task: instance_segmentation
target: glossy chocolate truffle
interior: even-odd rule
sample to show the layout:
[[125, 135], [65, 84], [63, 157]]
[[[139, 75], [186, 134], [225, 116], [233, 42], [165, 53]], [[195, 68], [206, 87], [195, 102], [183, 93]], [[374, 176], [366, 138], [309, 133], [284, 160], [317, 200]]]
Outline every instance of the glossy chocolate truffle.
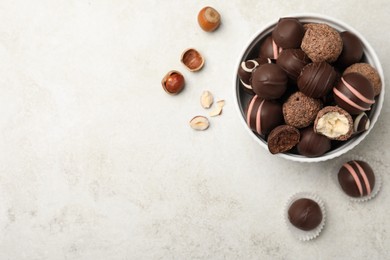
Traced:
[[291, 95], [283, 105], [283, 114], [286, 124], [293, 126], [297, 128], [303, 128], [313, 123], [318, 113], [322, 107], [322, 102], [318, 99], [311, 98], [298, 91]]
[[281, 97], [284, 93], [286, 91], [288, 79], [287, 75], [278, 65], [270, 63], [272, 64], [265, 64], [261, 65], [255, 69], [252, 73], [252, 86], [254, 93], [261, 97], [265, 99], [277, 99]]
[[301, 49], [284, 49], [280, 54], [276, 62], [287, 74], [289, 78], [296, 82], [297, 79], [300, 74], [300, 73], [304, 66], [310, 63], [310, 59], [308, 57]]
[[303, 26], [298, 19], [294, 18], [281, 18], [278, 22], [272, 33], [272, 37], [275, 43], [279, 46], [284, 49], [291, 48], [299, 48], [301, 44], [304, 34], [304, 30]]
[[322, 155], [331, 149], [331, 140], [328, 138], [322, 135], [318, 134], [314, 132], [313, 127], [308, 127], [302, 130], [301, 131], [301, 137], [300, 141], [297, 145], [297, 149], [299, 154], [309, 157], [317, 157]]
[[374, 96], [374, 92], [372, 86], [370, 82], [367, 78], [360, 74], [356, 73], [350, 73], [343, 76], [336, 86], [333, 88], [334, 98], [338, 106], [339, 106], [348, 112], [352, 115], [360, 114], [360, 113], [371, 109], [371, 105], [375, 103]]
[[354, 133], [360, 133], [369, 129], [370, 125], [370, 120], [366, 113], [362, 112], [354, 118], [354, 129], [353, 127]]
[[304, 27], [306, 29], [305, 34], [302, 40], [301, 48], [309, 57], [313, 62], [320, 62], [325, 61], [331, 63], [337, 60], [342, 50], [343, 44], [342, 40], [339, 33], [335, 29], [330, 26], [326, 24], [316, 24], [312, 23], [310, 24], [305, 24]]
[[272, 35], [270, 35], [264, 40], [260, 47], [259, 53], [259, 57], [262, 58], [266, 58], [277, 59], [279, 55], [279, 54], [282, 50], [282, 48], [276, 45], [272, 38]]
[[294, 127], [287, 125], [280, 125], [273, 129], [269, 135], [267, 140], [268, 144], [268, 148], [271, 153], [273, 154], [285, 152], [291, 149], [298, 143], [300, 138], [300, 134], [299, 130]]
[[371, 168], [369, 164], [363, 161], [355, 160], [357, 161], [350, 161], [344, 164], [340, 169], [338, 173], [338, 180], [341, 187], [346, 194], [352, 197], [360, 197], [370, 195], [374, 187], [375, 183], [375, 177], [373, 169]]
[[271, 59], [267, 58], [256, 58], [258, 59], [253, 59], [241, 62], [240, 66], [238, 70], [238, 76], [242, 85], [244, 90], [247, 90], [247, 92], [253, 94], [253, 92], [251, 84], [251, 79], [252, 71], [257, 67], [262, 64], [267, 63], [272, 63]]
[[320, 98], [325, 96], [329, 93], [332, 88], [334, 83], [337, 79], [338, 75], [332, 66], [325, 62], [315, 62], [307, 65], [303, 68], [300, 75], [297, 80], [297, 85], [301, 92], [310, 97], [315, 98]]
[[354, 34], [348, 31], [345, 31], [340, 33], [341, 38], [343, 42], [343, 48], [341, 53], [336, 62], [337, 66], [341, 68], [345, 68], [351, 65], [360, 61], [363, 55], [363, 46], [359, 38]]
[[353, 132], [353, 123], [351, 115], [347, 112], [341, 108], [336, 106], [327, 106], [322, 109], [318, 112], [317, 116], [314, 122], [314, 132], [324, 135], [330, 139], [335, 140], [344, 141], [350, 138]]
[[343, 75], [345, 75], [354, 72], [361, 74], [367, 78], [371, 83], [373, 87], [375, 96], [379, 95], [381, 91], [382, 87], [381, 79], [377, 70], [369, 64], [367, 63], [355, 63], [347, 68], [344, 72]]
[[291, 224], [299, 229], [306, 231], [313, 230], [321, 224], [323, 216], [321, 209], [317, 202], [307, 198], [302, 198], [295, 201], [291, 205], [288, 210], [288, 218]]
[[255, 95], [249, 102], [246, 112], [246, 120], [247, 124], [252, 130], [258, 134], [263, 136], [269, 133], [273, 129], [277, 126], [283, 124], [283, 120], [282, 105], [276, 101], [272, 101], [266, 100]]

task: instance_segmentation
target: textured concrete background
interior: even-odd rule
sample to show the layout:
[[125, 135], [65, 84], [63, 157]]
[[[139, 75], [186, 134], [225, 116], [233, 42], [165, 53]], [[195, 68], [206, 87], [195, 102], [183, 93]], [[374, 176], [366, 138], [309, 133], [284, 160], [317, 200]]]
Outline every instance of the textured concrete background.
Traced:
[[[390, 5], [387, 0], [369, 1], [181, 1], [83, 0], [1, 0], [0, 8], [0, 259], [316, 259], [381, 259], [390, 258], [390, 204], [389, 173], [390, 153], [388, 93], [379, 121], [366, 140], [342, 158], [318, 164], [301, 164], [274, 157], [253, 141], [241, 124], [233, 103], [232, 78], [239, 53], [252, 35], [262, 26], [290, 13], [305, 12], [323, 13], [344, 21], [362, 33], [376, 50], [387, 77], [390, 71], [389, 22]], [[316, 192], [326, 203], [328, 220], [320, 237], [310, 242], [302, 243], [293, 238], [283, 223], [283, 207], [288, 197], [298, 191]], [[357, 155], [364, 157], [381, 171], [384, 181], [383, 189], [374, 200], [363, 204], [351, 203], [330, 178], [340, 161]], [[222, 116], [211, 119], [211, 128], [204, 132], [194, 132], [188, 125], [188, 121], [197, 114], [208, 114], [199, 106], [199, 95], [206, 89], [211, 91], [217, 99], [226, 99], [226, 104]], [[223, 24], [214, 34], [202, 32], [196, 21], [197, 13], [204, 5], [211, 5], [221, 12]], [[174, 98], [163, 91], [160, 82], [164, 74], [173, 68], [183, 72], [187, 80], [186, 89]], [[179, 61], [181, 52], [188, 47], [195, 47], [206, 57], [206, 66], [198, 73], [188, 73]]]

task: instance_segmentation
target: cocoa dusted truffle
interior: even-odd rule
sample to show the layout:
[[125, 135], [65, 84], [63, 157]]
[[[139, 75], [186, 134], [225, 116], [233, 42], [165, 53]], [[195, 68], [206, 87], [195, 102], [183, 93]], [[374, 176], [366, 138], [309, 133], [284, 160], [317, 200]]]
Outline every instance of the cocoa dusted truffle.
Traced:
[[276, 101], [272, 101], [266, 100], [255, 95], [249, 102], [246, 112], [246, 121], [249, 127], [258, 134], [263, 136], [267, 134], [274, 128], [279, 125], [283, 124], [283, 120], [282, 105]]
[[298, 19], [294, 18], [280, 18], [277, 24], [272, 33], [272, 38], [276, 44], [284, 49], [293, 48], [299, 48], [301, 44], [304, 34], [304, 30], [303, 26]]
[[269, 151], [273, 154], [285, 152], [290, 150], [291, 149], [299, 142], [300, 138], [300, 134], [299, 130], [294, 127], [287, 125], [280, 125], [272, 130], [267, 139]]
[[315, 62], [307, 65], [303, 68], [300, 75], [297, 80], [297, 84], [300, 91], [306, 95], [313, 98], [320, 98], [325, 96], [329, 93], [332, 88], [334, 83], [337, 79], [338, 75], [332, 66], [325, 62]]
[[264, 40], [260, 47], [259, 53], [259, 57], [262, 58], [266, 58], [277, 59], [279, 55], [279, 54], [282, 50], [282, 48], [276, 45], [276, 44], [273, 40], [271, 35]]
[[261, 97], [265, 99], [277, 99], [281, 97], [284, 93], [286, 91], [288, 79], [287, 75], [278, 65], [274, 64], [267, 64], [269, 63], [258, 66], [252, 73], [252, 86], [254, 93]]
[[335, 106], [327, 106], [320, 110], [318, 113], [314, 123], [314, 132], [321, 134], [333, 140], [345, 141], [351, 137], [353, 130], [353, 123], [351, 115], [346, 111], [339, 107]]
[[313, 123], [318, 113], [322, 107], [322, 102], [318, 99], [311, 98], [305, 95], [301, 92], [296, 92], [291, 95], [283, 105], [283, 114], [286, 124], [293, 126], [297, 128], [303, 128]]
[[336, 62], [337, 66], [343, 69], [351, 65], [360, 61], [363, 55], [363, 46], [359, 38], [354, 34], [348, 31], [345, 31], [340, 33], [341, 38], [343, 42], [343, 48], [341, 53]]
[[247, 91], [248, 93], [253, 94], [253, 92], [250, 80], [251, 80], [252, 71], [257, 67], [262, 64], [267, 63], [272, 63], [271, 59], [267, 58], [256, 58], [258, 59], [253, 59], [241, 62], [240, 66], [238, 70], [238, 76], [243, 87], [243, 89]]
[[369, 64], [367, 63], [355, 63], [349, 67], [344, 71], [343, 75], [354, 72], [361, 74], [367, 78], [371, 83], [373, 87], [375, 96], [379, 95], [381, 91], [382, 87], [381, 79], [377, 70]]
[[338, 180], [341, 187], [346, 194], [352, 197], [361, 197], [370, 195], [375, 185], [375, 177], [373, 169], [371, 168], [369, 164], [363, 161], [358, 160], [354, 160], [346, 163], [341, 167], [338, 173]]
[[283, 70], [287, 73], [288, 77], [294, 81], [296, 81], [300, 73], [304, 66], [310, 63], [310, 60], [306, 54], [300, 49], [284, 49], [280, 54], [276, 62]]
[[313, 127], [307, 127], [301, 131], [301, 138], [298, 144], [297, 145], [297, 149], [299, 154], [309, 157], [317, 157], [322, 155], [331, 149], [331, 140], [328, 138], [322, 135], [318, 134], [314, 132]]
[[331, 63], [337, 60], [342, 50], [343, 44], [342, 40], [339, 33], [335, 29], [330, 26], [326, 24], [319, 24], [310, 23], [303, 26], [306, 30], [304, 36], [302, 40], [301, 48], [309, 57], [313, 62], [320, 62], [325, 61]]
[[338, 84], [333, 88], [334, 98], [338, 106], [339, 106], [348, 112], [353, 115], [358, 114], [365, 111], [370, 110], [371, 105], [375, 103], [374, 96], [374, 92], [371, 84], [367, 78], [360, 74], [356, 73], [349, 73], [342, 77]]
[[318, 203], [313, 200], [306, 198], [298, 199], [292, 203], [288, 210], [288, 218], [291, 224], [297, 228], [306, 231], [313, 230], [321, 224], [323, 216], [322, 213], [321, 208]]

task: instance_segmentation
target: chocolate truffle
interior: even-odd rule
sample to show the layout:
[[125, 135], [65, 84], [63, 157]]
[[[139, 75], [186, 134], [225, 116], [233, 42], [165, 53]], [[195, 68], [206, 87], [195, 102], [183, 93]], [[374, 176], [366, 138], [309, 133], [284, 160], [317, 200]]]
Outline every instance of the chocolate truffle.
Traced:
[[313, 123], [315, 119], [317, 114], [322, 107], [322, 102], [318, 99], [311, 98], [305, 95], [301, 92], [296, 92], [291, 95], [283, 105], [283, 114], [286, 124], [293, 126], [297, 128], [303, 128]]
[[331, 149], [331, 140], [328, 138], [322, 135], [318, 134], [314, 132], [313, 127], [307, 127], [301, 131], [301, 138], [298, 144], [297, 145], [297, 149], [299, 154], [309, 157], [317, 157], [322, 155]]
[[292, 203], [288, 210], [288, 218], [291, 224], [299, 229], [306, 231], [313, 230], [321, 224], [323, 218], [321, 209], [317, 202], [313, 200], [306, 198], [298, 199]]
[[348, 31], [345, 31], [340, 33], [341, 38], [343, 42], [343, 48], [341, 53], [336, 62], [337, 66], [343, 69], [351, 65], [360, 61], [363, 55], [363, 46], [359, 38], [354, 34]]
[[375, 103], [374, 96], [374, 92], [371, 84], [367, 78], [360, 74], [356, 73], [349, 73], [342, 77], [338, 84], [333, 88], [334, 98], [338, 106], [339, 106], [348, 112], [352, 115], [359, 114], [365, 111], [370, 110], [371, 105]]
[[285, 152], [291, 149], [298, 143], [300, 138], [300, 134], [299, 130], [294, 127], [287, 125], [280, 125], [273, 129], [270, 133], [267, 140], [268, 144], [268, 148], [271, 153], [273, 154]]
[[253, 59], [241, 62], [240, 66], [238, 70], [238, 76], [243, 87], [243, 89], [247, 91], [248, 93], [253, 94], [253, 92], [250, 80], [251, 80], [252, 71], [257, 67], [262, 64], [267, 63], [272, 63], [271, 59], [267, 58], [256, 58], [258, 59]]
[[304, 27], [306, 30], [304, 36], [302, 40], [301, 48], [308, 56], [313, 62], [320, 62], [325, 61], [331, 63], [337, 60], [342, 50], [343, 44], [342, 40], [339, 33], [333, 28], [326, 24], [312, 24], [305, 24]]
[[380, 94], [382, 86], [381, 80], [379, 74], [376, 69], [369, 64], [367, 63], [356, 63], [347, 68], [344, 72], [343, 75], [345, 75], [349, 73], [354, 72], [361, 74], [367, 78], [371, 83], [373, 87], [374, 91], [374, 95], [376, 96]]
[[329, 138], [329, 139], [343, 141], [349, 139], [352, 134], [353, 130], [353, 123], [351, 115], [347, 112], [341, 108], [336, 106], [327, 106], [320, 110], [318, 113], [314, 123], [314, 132], [321, 134]]
[[272, 33], [272, 37], [275, 43], [282, 48], [286, 49], [289, 48], [299, 48], [301, 44], [304, 34], [304, 30], [303, 26], [298, 19], [294, 18], [281, 18], [278, 22]]
[[272, 35], [269, 35], [260, 46], [259, 55], [260, 58], [266, 58], [277, 59], [279, 55], [279, 54], [282, 50], [282, 48], [276, 45], [272, 38]]
[[338, 173], [338, 180], [341, 187], [346, 194], [352, 197], [360, 197], [370, 195], [375, 185], [375, 177], [373, 169], [371, 168], [369, 164], [363, 161], [358, 160], [350, 161], [344, 164], [340, 169]]
[[283, 120], [282, 105], [274, 101], [269, 101], [259, 97], [256, 94], [250, 101], [247, 108], [246, 113], [246, 121], [249, 127], [258, 134], [263, 136], [267, 134], [274, 128], [279, 125], [283, 124]]
[[300, 49], [284, 49], [280, 54], [276, 62], [287, 74], [289, 78], [296, 82], [297, 79], [300, 74], [300, 73], [304, 66], [311, 62], [310, 61], [310, 60], [306, 54]]
[[370, 125], [370, 120], [366, 113], [362, 112], [357, 116], [355, 117], [354, 122], [354, 129], [353, 127], [354, 133], [360, 133], [369, 129]]
[[332, 88], [334, 83], [337, 79], [338, 75], [332, 66], [325, 62], [315, 62], [307, 65], [303, 68], [300, 75], [297, 80], [297, 85], [301, 92], [310, 97], [315, 98], [320, 98], [325, 96], [329, 93]]
[[286, 90], [287, 86], [288, 79], [287, 75], [278, 65], [274, 64], [267, 64], [269, 63], [258, 66], [252, 73], [252, 86], [254, 93], [261, 97], [265, 99], [277, 99], [281, 97]]

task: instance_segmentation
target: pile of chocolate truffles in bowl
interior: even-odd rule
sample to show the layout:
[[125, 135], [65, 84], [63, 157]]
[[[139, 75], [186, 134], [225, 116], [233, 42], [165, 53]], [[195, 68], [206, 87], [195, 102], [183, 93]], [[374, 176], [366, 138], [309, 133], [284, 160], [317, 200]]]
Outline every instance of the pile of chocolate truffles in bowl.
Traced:
[[234, 89], [237, 107], [243, 124], [257, 142], [271, 153], [294, 161], [307, 162], [324, 161], [341, 155], [353, 148], [364, 139], [374, 125], [379, 115], [384, 99], [384, 79], [381, 65], [373, 49], [361, 34], [341, 21], [322, 15], [307, 14], [282, 17], [260, 30], [244, 49], [237, 64], [234, 80]]

